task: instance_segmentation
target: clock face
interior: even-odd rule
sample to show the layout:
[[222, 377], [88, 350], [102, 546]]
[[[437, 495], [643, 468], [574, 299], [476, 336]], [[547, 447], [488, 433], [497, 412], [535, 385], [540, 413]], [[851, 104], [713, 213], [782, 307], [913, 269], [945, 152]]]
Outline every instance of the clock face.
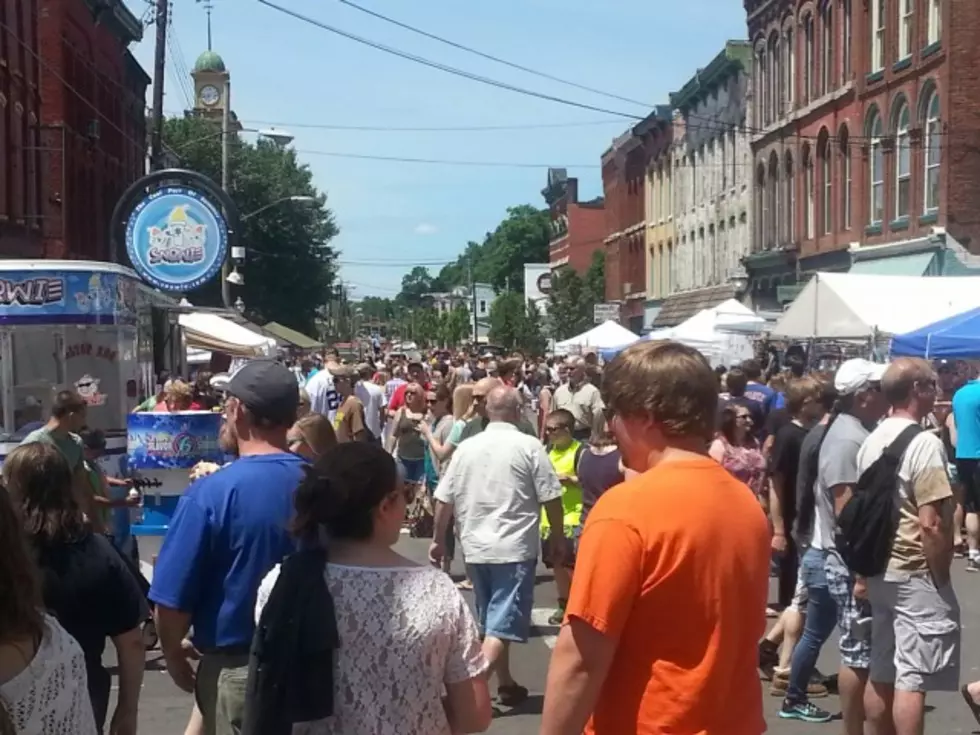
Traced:
[[218, 102], [220, 98], [219, 90], [214, 85], [206, 85], [200, 89], [200, 99], [205, 105], [212, 106]]

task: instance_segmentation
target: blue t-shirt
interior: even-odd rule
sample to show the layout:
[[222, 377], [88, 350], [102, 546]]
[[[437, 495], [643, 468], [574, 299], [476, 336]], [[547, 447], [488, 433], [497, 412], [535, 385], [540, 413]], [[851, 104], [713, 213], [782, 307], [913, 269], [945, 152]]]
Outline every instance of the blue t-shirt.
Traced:
[[957, 436], [956, 453], [956, 459], [980, 459], [980, 380], [973, 380], [962, 386], [953, 396], [952, 405]]
[[771, 407], [774, 391], [766, 385], [755, 381], [749, 381], [746, 386], [744, 397], [759, 404], [763, 411], [767, 413]]
[[293, 493], [303, 477], [304, 459], [293, 454], [273, 454], [243, 457], [217, 472], [194, 483], [179, 501], [154, 569], [150, 598], [156, 604], [190, 613], [192, 617], [193, 641], [198, 650], [250, 645], [254, 630], [254, 611], [259, 584], [268, 572], [295, 548], [287, 528], [293, 511]]

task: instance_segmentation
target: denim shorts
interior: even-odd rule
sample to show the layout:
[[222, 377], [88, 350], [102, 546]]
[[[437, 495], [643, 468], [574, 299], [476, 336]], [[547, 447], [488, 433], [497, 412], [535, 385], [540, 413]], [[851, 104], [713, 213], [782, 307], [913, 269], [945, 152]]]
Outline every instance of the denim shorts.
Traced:
[[466, 564], [468, 575], [473, 584], [478, 624], [483, 635], [501, 640], [524, 643], [528, 640], [530, 632], [537, 559], [527, 561], [495, 564]]
[[404, 472], [404, 481], [408, 483], [419, 484], [425, 480], [425, 459], [409, 459], [397, 458]]

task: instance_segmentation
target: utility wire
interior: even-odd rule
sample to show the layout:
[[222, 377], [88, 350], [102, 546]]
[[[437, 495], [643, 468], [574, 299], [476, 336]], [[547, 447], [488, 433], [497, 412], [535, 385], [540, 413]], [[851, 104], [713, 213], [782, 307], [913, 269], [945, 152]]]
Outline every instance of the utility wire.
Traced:
[[308, 123], [273, 121], [249, 120], [242, 121], [248, 125], [259, 125], [280, 126], [284, 128], [333, 130], [341, 131], [388, 132], [468, 132], [501, 131], [570, 128], [599, 126], [613, 124], [622, 125], [622, 119], [608, 119], [591, 121], [559, 123], [515, 124], [463, 126], [405, 126], [344, 125], [334, 124]]
[[599, 164], [566, 164], [487, 161], [476, 161], [388, 156], [327, 151], [307, 150], [297, 150], [297, 154], [352, 159], [407, 163], [479, 167], [522, 168], [532, 168], [536, 169], [545, 168], [600, 168]]
[[639, 121], [643, 116], [622, 112], [578, 102], [512, 85], [450, 66], [385, 45], [337, 28], [267, 0], [256, 0], [261, 4], [308, 24], [389, 54], [447, 73], [501, 89], [564, 105]]
[[611, 93], [571, 81], [515, 63], [499, 57], [453, 41], [392, 18], [362, 6], [350, 0], [337, 0], [342, 4], [378, 19], [403, 29], [477, 56], [551, 81], [609, 98], [614, 99], [647, 108], [652, 108], [652, 104]]

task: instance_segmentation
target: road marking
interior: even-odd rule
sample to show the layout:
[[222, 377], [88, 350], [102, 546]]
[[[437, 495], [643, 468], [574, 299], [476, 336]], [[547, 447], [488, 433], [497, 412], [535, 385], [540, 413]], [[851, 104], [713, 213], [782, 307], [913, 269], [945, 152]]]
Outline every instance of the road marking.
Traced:
[[531, 623], [532, 629], [538, 631], [539, 635], [538, 638], [550, 649], [554, 649], [557, 639], [557, 635], [558, 627], [549, 624], [548, 619], [556, 612], [556, 608], [533, 608], [531, 615]]

